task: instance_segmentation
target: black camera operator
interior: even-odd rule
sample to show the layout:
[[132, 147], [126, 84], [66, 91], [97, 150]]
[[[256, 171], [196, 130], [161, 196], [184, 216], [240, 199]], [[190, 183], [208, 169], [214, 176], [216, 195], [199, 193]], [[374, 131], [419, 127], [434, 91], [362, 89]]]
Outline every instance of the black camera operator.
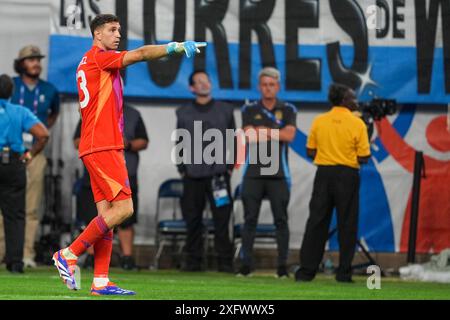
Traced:
[[369, 141], [365, 124], [351, 113], [359, 108], [354, 91], [349, 87], [339, 84], [332, 84], [329, 88], [328, 98], [332, 106], [331, 110], [316, 117], [313, 122], [309, 133], [306, 147], [308, 156], [313, 159], [317, 168], [314, 180], [313, 190], [309, 206], [310, 212], [300, 252], [300, 259], [301, 267], [295, 272], [295, 280], [301, 282], [310, 281], [314, 279], [318, 270], [328, 238], [329, 227], [334, 209], [336, 207], [338, 230], [339, 252], [339, 266], [336, 271], [336, 280], [340, 282], [352, 282], [352, 262], [357, 241], [359, 206], [359, 187], [360, 183], [359, 170], [361, 164], [367, 163], [370, 157]]
[[[2, 212], [4, 220], [5, 246], [6, 250], [5, 259], [7, 270], [13, 273], [23, 273], [23, 258], [25, 223], [25, 202], [26, 180], [26, 165], [32, 161], [34, 156], [38, 154], [44, 147], [48, 139], [49, 134], [46, 128], [31, 111], [24, 107], [7, 102], [13, 92], [14, 85], [12, 79], [6, 75], [0, 75], [0, 82], [0, 193], [0, 208]], [[23, 132], [28, 132], [32, 134], [34, 138], [34, 143], [31, 150], [25, 152], [22, 136]]]

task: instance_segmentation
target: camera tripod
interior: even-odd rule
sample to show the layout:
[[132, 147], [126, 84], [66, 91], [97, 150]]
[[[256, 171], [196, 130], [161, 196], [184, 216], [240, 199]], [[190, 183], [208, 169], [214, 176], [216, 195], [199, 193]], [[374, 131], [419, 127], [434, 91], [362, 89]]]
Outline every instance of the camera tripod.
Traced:
[[[68, 228], [63, 222], [61, 215], [62, 202], [62, 192], [61, 187], [62, 177], [61, 173], [65, 164], [60, 158], [55, 165], [52, 158], [47, 158], [47, 166], [44, 181], [44, 213], [40, 225], [40, 237], [36, 245], [36, 261], [43, 264], [48, 265], [53, 264], [52, 260], [52, 256], [55, 251], [59, 250], [61, 234]], [[54, 174], [54, 167], [56, 167], [56, 174]]]
[[[361, 250], [364, 256], [367, 258], [368, 262], [360, 264], [354, 265], [352, 265], [352, 270], [357, 269], [359, 269], [367, 267], [371, 265], [375, 265], [379, 266], [376, 261], [370, 254], [367, 250], [365, 246], [363, 245], [359, 239], [357, 239], [356, 244]], [[337, 232], [337, 228], [336, 227], [329, 231], [328, 238], [329, 239]], [[384, 271], [380, 268], [381, 274], [381, 276], [385, 276], [385, 275]]]

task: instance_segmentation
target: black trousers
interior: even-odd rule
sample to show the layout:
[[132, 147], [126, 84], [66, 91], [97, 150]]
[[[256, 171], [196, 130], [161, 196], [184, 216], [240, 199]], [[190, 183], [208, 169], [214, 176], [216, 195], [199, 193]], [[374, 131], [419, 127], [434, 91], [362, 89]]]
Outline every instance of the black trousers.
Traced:
[[315, 276], [324, 253], [325, 245], [328, 239], [329, 227], [332, 217], [333, 209], [336, 208], [337, 215], [338, 239], [340, 252], [339, 261], [339, 266], [336, 273], [336, 278], [342, 280], [347, 280], [351, 279], [351, 265], [354, 255], [357, 238], [358, 215], [359, 205], [359, 170], [344, 166], [319, 166], [316, 172], [311, 200], [310, 201], [310, 215], [306, 225], [306, 229], [300, 251], [300, 257], [301, 267], [297, 275], [300, 279], [307, 280], [312, 280]]
[[5, 261], [8, 266], [16, 265], [21, 268], [23, 265], [22, 259], [23, 259], [25, 224], [26, 169], [25, 165], [17, 159], [11, 159], [11, 164], [0, 164], [0, 208], [2, 212], [4, 221], [5, 247]]
[[[231, 266], [232, 262], [232, 243], [230, 237], [229, 228], [230, 218], [232, 210], [232, 201], [227, 205], [216, 207], [212, 191], [212, 178], [194, 178], [184, 177], [183, 182], [184, 188], [183, 195], [181, 202], [182, 215], [187, 225], [187, 237], [184, 249], [186, 256], [186, 265], [193, 267], [200, 267], [203, 256], [203, 237], [204, 233], [203, 218], [203, 214], [206, 203], [206, 198], [209, 201], [211, 209], [215, 232], [214, 239], [214, 245], [218, 258], [218, 266]], [[231, 199], [230, 183], [229, 176], [226, 177], [228, 189], [228, 193]]]
[[289, 239], [288, 216], [287, 209], [290, 197], [290, 191], [286, 179], [264, 178], [245, 178], [242, 185], [241, 195], [244, 208], [244, 227], [242, 233], [242, 246], [240, 256], [242, 264], [252, 268], [252, 254], [257, 224], [262, 200], [267, 197], [269, 199], [276, 229], [276, 234], [278, 253], [278, 266], [286, 266], [289, 247]]

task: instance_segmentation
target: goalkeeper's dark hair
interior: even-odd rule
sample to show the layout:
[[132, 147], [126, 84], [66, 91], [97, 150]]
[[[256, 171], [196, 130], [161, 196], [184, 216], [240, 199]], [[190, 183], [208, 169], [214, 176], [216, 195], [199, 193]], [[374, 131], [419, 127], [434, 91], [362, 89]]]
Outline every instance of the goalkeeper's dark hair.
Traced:
[[96, 29], [102, 26], [107, 23], [115, 22], [119, 22], [119, 20], [117, 16], [112, 14], [99, 14], [91, 21], [90, 26], [91, 33], [94, 38], [94, 33]]
[[351, 88], [345, 85], [337, 83], [334, 83], [329, 86], [328, 99], [333, 106], [337, 106], [342, 105], [342, 103], [346, 94]]
[[0, 99], [8, 99], [12, 96], [14, 88], [14, 83], [12, 79], [8, 75], [4, 74], [0, 75]]
[[194, 71], [193, 71], [189, 77], [189, 85], [192, 86], [194, 85], [194, 79], [195, 75], [199, 73], [203, 73], [207, 75], [208, 79], [209, 78], [209, 74], [203, 69], [199, 69]]

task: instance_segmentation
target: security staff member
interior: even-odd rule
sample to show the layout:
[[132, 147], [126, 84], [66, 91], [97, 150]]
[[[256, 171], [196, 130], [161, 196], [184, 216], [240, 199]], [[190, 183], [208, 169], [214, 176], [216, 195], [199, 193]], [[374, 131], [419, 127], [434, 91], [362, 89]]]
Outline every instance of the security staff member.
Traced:
[[[289, 242], [288, 213], [287, 209], [290, 196], [290, 176], [287, 159], [288, 151], [288, 144], [295, 138], [296, 128], [296, 117], [297, 109], [291, 104], [277, 100], [277, 94], [280, 89], [280, 74], [278, 70], [267, 66], [259, 72], [259, 88], [262, 97], [260, 101], [245, 105], [242, 109], [242, 125], [247, 139], [246, 166], [244, 170], [241, 193], [244, 209], [244, 226], [242, 234], [241, 267], [238, 275], [249, 276], [252, 270], [252, 253], [256, 228], [262, 200], [265, 196], [269, 199], [276, 228], [276, 234], [278, 251], [277, 276], [281, 278], [289, 276], [286, 265], [288, 256]], [[260, 150], [268, 150], [270, 160], [268, 165], [262, 157]], [[272, 150], [276, 153], [271, 155]]]
[[[19, 76], [13, 78], [15, 86], [15, 89], [11, 98], [12, 103], [21, 105], [29, 109], [48, 128], [52, 128], [58, 116], [60, 105], [59, 94], [56, 88], [50, 83], [40, 78], [41, 70], [42, 72], [41, 60], [45, 57], [37, 46], [29, 45], [20, 50], [17, 58], [14, 62], [14, 68]], [[35, 156], [34, 161], [27, 166], [26, 217], [26, 229], [24, 253], [24, 262], [26, 267], [36, 267], [34, 245], [37, 231], [39, 224], [39, 216], [38, 211], [43, 198], [45, 169], [47, 165], [47, 160], [43, 151]], [[28, 150], [32, 143], [31, 135], [25, 143]]]
[[[181, 270], [188, 271], [202, 271], [203, 239], [203, 215], [206, 199], [208, 199], [212, 213], [212, 217], [214, 222], [215, 238], [214, 242], [217, 255], [218, 272], [233, 272], [232, 265], [232, 245], [229, 233], [229, 224], [232, 207], [232, 202], [230, 188], [230, 176], [234, 163], [234, 159], [227, 159], [227, 142], [223, 143], [223, 157], [210, 162], [202, 157], [208, 143], [202, 139], [204, 133], [209, 129], [219, 130], [223, 138], [225, 138], [227, 129], [235, 130], [235, 123], [232, 106], [220, 101], [214, 100], [211, 95], [211, 83], [209, 77], [205, 71], [200, 70], [192, 73], [189, 79], [190, 91], [197, 96], [195, 100], [187, 105], [181, 107], [176, 111], [177, 121], [177, 129], [187, 130], [191, 137], [191, 145], [184, 141], [185, 147], [183, 154], [187, 159], [178, 164], [178, 170], [182, 177], [184, 190], [181, 202], [182, 215], [187, 225], [187, 236], [185, 248], [186, 261]], [[202, 141], [198, 151], [194, 145], [196, 139]], [[201, 125], [203, 131], [197, 132], [196, 125]], [[190, 149], [190, 159], [185, 153], [186, 149]], [[195, 160], [201, 157], [201, 161], [197, 162]], [[198, 133], [201, 133], [202, 137], [198, 137]]]
[[363, 121], [351, 113], [358, 108], [354, 91], [347, 87], [339, 84], [332, 84], [329, 89], [328, 97], [333, 106], [330, 111], [318, 116], [313, 122], [307, 142], [307, 155], [313, 159], [317, 167], [312, 195], [310, 202], [310, 212], [300, 252], [301, 267], [296, 271], [295, 277], [297, 281], [311, 281], [315, 276], [323, 255], [328, 236], [328, 231], [334, 207], [337, 211], [338, 237], [340, 251], [339, 266], [336, 272], [336, 280], [340, 282], [352, 282], [351, 265], [354, 255], [357, 238], [358, 215], [359, 205], [359, 168], [361, 163], [367, 163], [370, 156], [370, 150], [367, 129]]
[[[6, 75], [0, 75], [0, 157], [1, 161], [0, 166], [0, 208], [3, 214], [6, 252], [5, 259], [7, 270], [14, 273], [23, 273], [23, 257], [25, 222], [25, 201], [26, 179], [26, 165], [32, 163], [34, 156], [38, 154], [44, 147], [48, 139], [49, 134], [44, 125], [27, 109], [18, 105], [15, 105], [7, 101], [12, 95], [14, 85], [12, 79]], [[32, 134], [35, 139], [35, 141], [30, 151], [26, 152], [23, 144], [22, 135], [25, 131]]]

